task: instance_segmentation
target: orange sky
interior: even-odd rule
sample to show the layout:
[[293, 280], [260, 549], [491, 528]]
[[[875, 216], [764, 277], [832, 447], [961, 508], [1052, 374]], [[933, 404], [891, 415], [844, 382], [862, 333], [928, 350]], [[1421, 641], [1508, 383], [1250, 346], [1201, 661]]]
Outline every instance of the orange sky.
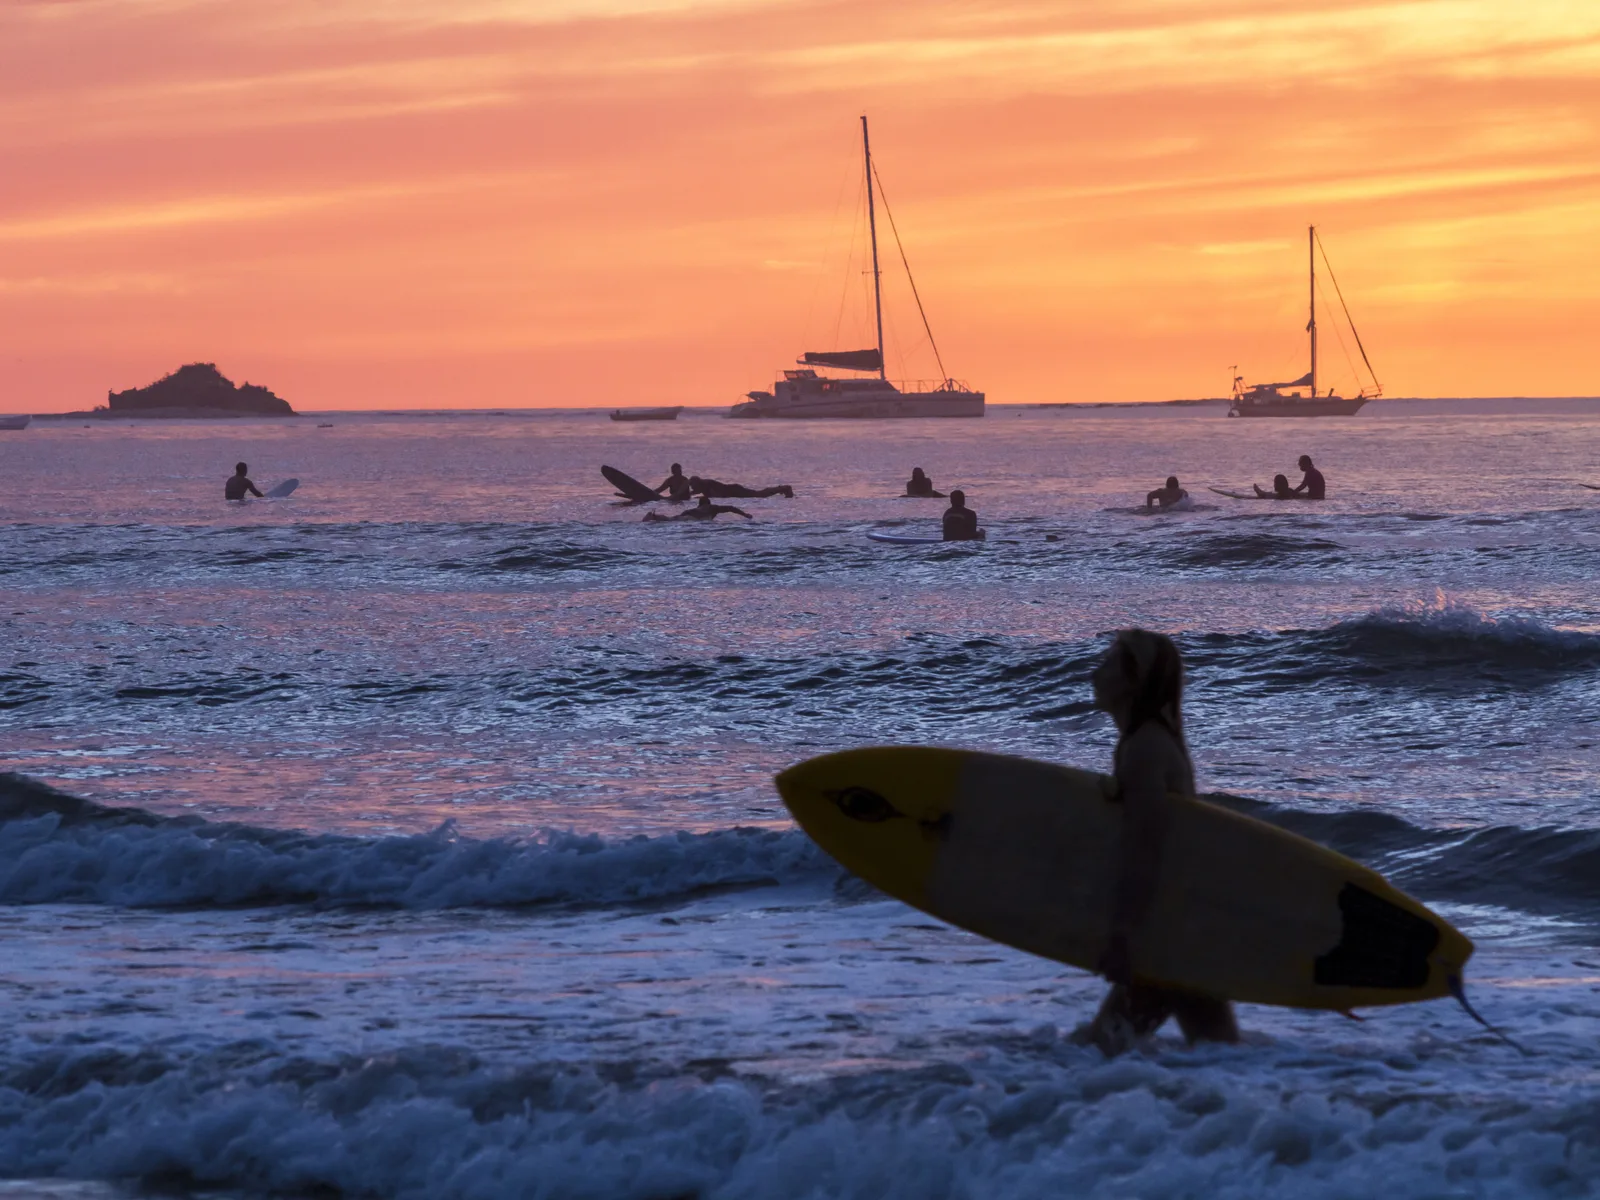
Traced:
[[[9, 0], [0, 11], [0, 412], [81, 409], [195, 359], [272, 388], [300, 408], [732, 403], [805, 350], [870, 344], [860, 293], [860, 264], [848, 265], [860, 178], [857, 116], [871, 116], [875, 154], [948, 370], [1001, 402], [1132, 400], [1223, 394], [1234, 362], [1253, 380], [1303, 371], [1305, 225], [1316, 222], [1388, 395], [1595, 394], [1600, 322], [1600, 4], [1590, 0], [1060, 0], [779, 2], [775, 0]], [[892, 374], [934, 375], [902, 281], [889, 291]], [[1324, 346], [1335, 384], [1355, 382], [1329, 326]]]

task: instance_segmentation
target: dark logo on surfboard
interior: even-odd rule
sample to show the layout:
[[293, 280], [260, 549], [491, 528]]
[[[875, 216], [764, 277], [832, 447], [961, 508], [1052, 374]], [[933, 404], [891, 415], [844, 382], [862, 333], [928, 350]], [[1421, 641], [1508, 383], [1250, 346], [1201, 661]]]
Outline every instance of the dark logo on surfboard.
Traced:
[[878, 823], [906, 816], [880, 794], [864, 787], [853, 786], [834, 792], [827, 793], [829, 799], [840, 809], [841, 813], [850, 819], [866, 823]]

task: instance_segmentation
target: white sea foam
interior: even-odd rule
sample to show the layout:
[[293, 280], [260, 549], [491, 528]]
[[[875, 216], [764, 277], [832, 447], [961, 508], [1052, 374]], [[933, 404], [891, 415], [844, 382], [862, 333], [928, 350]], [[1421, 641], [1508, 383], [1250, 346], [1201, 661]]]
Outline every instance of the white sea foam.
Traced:
[[337, 1064], [279, 1061], [230, 1079], [179, 1068], [148, 1082], [91, 1086], [45, 1099], [8, 1092], [0, 1104], [0, 1171], [104, 1178], [173, 1179], [293, 1193], [312, 1189], [431, 1200], [528, 1197], [878, 1198], [1116, 1196], [1164, 1197], [1575, 1196], [1600, 1183], [1594, 1094], [1502, 1078], [1498, 1099], [1474, 1098], [1480, 1071], [1437, 1044], [1424, 1054], [1396, 1047], [1376, 1059], [1274, 1046], [1187, 1054], [1173, 1048], [1112, 1062], [1062, 1043], [1044, 1029], [1023, 1052], [986, 1048], [937, 1070], [879, 1071], [799, 1086], [730, 1079], [707, 1083], [686, 1076], [637, 1087], [605, 1082], [592, 1071], [490, 1067], [436, 1049]]

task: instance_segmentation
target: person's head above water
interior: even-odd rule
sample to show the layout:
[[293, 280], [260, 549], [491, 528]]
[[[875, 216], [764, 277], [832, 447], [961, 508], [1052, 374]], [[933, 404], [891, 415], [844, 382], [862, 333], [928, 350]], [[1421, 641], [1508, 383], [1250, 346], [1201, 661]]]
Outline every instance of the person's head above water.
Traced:
[[1303, 471], [1312, 469], [1314, 465], [1310, 455], [1301, 455], [1298, 461], [1299, 468]]
[[671, 464], [671, 475], [681, 475], [682, 471], [681, 464], [675, 462]]
[[712, 503], [711, 497], [708, 495], [701, 495], [697, 504], [701, 507], [709, 507]]
[[959, 489], [954, 489], [949, 494], [949, 498], [951, 503], [951, 507], [959, 509], [965, 507], [965, 494], [963, 490]]
[[1183, 741], [1181, 709], [1184, 671], [1181, 656], [1175, 644], [1165, 635], [1138, 628], [1120, 630], [1092, 677], [1096, 706], [1111, 715], [1124, 738], [1152, 719], [1164, 725], [1179, 741]]
[[243, 462], [237, 462], [235, 472], [238, 475], [246, 475], [248, 471], [247, 463]]
[[920, 467], [914, 467], [912, 470], [912, 478], [919, 480], [924, 478], [924, 470]]
[[1175, 476], [1169, 476], [1166, 481], [1165, 487], [1169, 489], [1176, 490], [1180, 488], [1179, 479]]
[[1278, 474], [1274, 476], [1273, 482], [1274, 490], [1280, 492], [1289, 490], [1289, 481], [1286, 475]]

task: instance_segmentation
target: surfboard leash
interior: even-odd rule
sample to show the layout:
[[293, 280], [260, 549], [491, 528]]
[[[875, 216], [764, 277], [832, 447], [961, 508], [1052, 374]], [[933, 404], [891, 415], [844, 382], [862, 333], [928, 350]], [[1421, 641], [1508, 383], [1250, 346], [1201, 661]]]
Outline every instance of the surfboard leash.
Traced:
[[1450, 992], [1470, 1017], [1498, 1039], [1511, 1046], [1527, 1057], [1534, 1057], [1533, 1053], [1495, 1026], [1491, 1024], [1477, 1012], [1466, 998], [1462, 981], [1459, 975], [1449, 975], [1447, 979], [1447, 985]]

